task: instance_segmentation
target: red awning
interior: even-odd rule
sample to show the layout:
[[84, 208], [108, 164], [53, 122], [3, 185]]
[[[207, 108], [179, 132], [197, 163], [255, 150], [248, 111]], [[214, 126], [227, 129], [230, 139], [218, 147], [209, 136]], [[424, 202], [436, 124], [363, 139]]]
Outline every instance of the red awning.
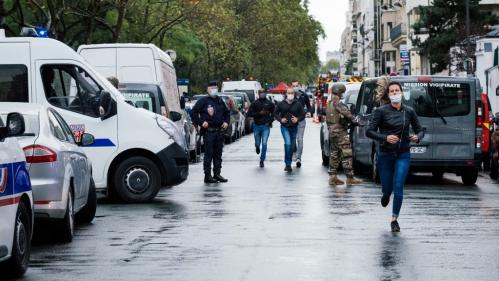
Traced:
[[269, 90], [269, 92], [274, 93], [286, 93], [286, 92], [288, 88], [288, 87], [284, 82], [280, 82], [277, 86]]

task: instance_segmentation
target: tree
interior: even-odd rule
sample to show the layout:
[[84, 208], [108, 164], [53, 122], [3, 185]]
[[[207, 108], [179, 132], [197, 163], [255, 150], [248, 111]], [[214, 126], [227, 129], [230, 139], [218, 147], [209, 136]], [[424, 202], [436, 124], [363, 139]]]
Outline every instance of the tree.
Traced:
[[322, 66], [319, 72], [322, 73], [328, 73], [332, 70], [339, 71], [340, 66], [340, 62], [339, 61], [335, 59], [332, 59], [327, 62], [327, 63]]
[[[466, 16], [465, 2], [461, 0], [432, 0], [433, 6], [419, 6], [420, 14], [420, 20], [413, 25], [416, 34], [421, 33], [423, 28], [427, 29], [429, 37], [424, 41], [420, 40], [418, 36], [412, 39], [413, 44], [420, 49], [420, 53], [428, 57], [432, 65], [432, 72], [439, 72], [447, 68], [451, 62], [450, 49], [454, 46], [458, 46], [466, 52], [466, 57], [470, 58], [473, 57], [473, 48], [467, 48], [466, 40], [473, 40], [472, 38], [483, 34], [488, 31], [485, 26], [495, 24], [499, 22], [498, 17], [491, 14], [484, 13], [479, 10], [479, 0], [469, 0], [470, 18], [470, 38], [466, 38]], [[475, 46], [472, 43], [471, 47]]]

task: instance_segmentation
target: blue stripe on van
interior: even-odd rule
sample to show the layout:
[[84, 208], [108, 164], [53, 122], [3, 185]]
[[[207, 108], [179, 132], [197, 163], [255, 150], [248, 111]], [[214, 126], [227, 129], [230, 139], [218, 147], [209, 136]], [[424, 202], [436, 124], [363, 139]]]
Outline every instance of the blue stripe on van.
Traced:
[[93, 144], [86, 147], [112, 147], [117, 146], [109, 139], [95, 139]]

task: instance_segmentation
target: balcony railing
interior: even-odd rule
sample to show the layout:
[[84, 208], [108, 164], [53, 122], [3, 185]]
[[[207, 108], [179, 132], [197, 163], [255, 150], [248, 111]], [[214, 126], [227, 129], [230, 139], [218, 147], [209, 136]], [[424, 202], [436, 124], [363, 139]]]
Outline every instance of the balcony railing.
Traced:
[[391, 29], [390, 34], [390, 38], [392, 42], [393, 42], [399, 39], [400, 37], [408, 35], [407, 34], [407, 29], [405, 24], [400, 24]]

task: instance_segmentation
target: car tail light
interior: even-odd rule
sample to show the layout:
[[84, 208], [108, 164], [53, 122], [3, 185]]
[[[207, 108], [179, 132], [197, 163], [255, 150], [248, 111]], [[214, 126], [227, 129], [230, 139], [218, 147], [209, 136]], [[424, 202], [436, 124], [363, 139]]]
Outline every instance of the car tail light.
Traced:
[[476, 124], [477, 129], [478, 128], [481, 128], [483, 124], [483, 109], [481, 103], [478, 103], [477, 106]]
[[57, 154], [52, 150], [51, 149], [41, 145], [31, 145], [29, 146], [28, 146], [23, 149], [25, 154], [26, 160], [29, 163], [40, 163], [55, 162], [57, 159]]
[[482, 139], [481, 137], [477, 137], [475, 138], [476, 142], [475, 140], [476, 146], [474, 147], [478, 148], [481, 148], [482, 143]]

